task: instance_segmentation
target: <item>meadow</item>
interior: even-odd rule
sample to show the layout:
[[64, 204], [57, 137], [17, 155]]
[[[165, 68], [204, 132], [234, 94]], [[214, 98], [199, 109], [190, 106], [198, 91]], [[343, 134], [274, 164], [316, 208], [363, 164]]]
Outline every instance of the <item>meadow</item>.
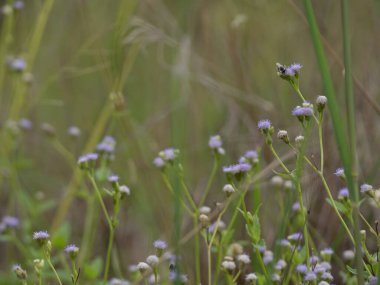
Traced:
[[380, 285], [380, 195], [379, 117], [380, 1], [358, 1], [172, 0], [34, 0], [0, 0], [0, 223], [0, 284], [76, 284], [80, 285], [177, 284], [229, 285], [258, 284], [319, 284]]

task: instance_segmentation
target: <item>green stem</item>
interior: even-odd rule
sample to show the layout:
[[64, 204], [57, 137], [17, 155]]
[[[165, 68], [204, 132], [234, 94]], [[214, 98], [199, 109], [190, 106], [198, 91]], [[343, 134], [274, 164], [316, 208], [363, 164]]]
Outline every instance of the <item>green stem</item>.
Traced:
[[52, 263], [51, 264], [50, 256], [46, 256], [46, 259], [49, 265], [57, 279], [59, 284], [62, 285], [62, 283], [59, 276], [54, 267]]
[[272, 144], [270, 144], [269, 147], [272, 153], [275, 157], [279, 163], [280, 165], [288, 175], [291, 175], [291, 172], [289, 170], [282, 161], [280, 157], [279, 157], [277, 153], [274, 149]]
[[[219, 158], [215, 153], [214, 158], [214, 162], [211, 174], [209, 178], [205, 189], [203, 193], [203, 195], [199, 203], [199, 207], [203, 206], [204, 203], [207, 197], [210, 190], [216, 174], [219, 167]], [[198, 282], [197, 284], [199, 284]]]
[[[197, 233], [195, 235], [195, 266], [196, 284], [200, 284], [201, 282], [201, 274], [200, 269], [201, 265], [200, 248], [200, 234], [198, 230]], [[197, 211], [193, 218], [194, 228], [197, 229], [199, 225], [198, 216], [198, 214]]]
[[104, 273], [103, 280], [103, 284], [106, 284], [107, 282], [109, 270], [111, 257], [112, 248], [113, 244], [114, 234], [114, 228], [112, 225], [109, 230], [110, 230], [109, 237], [108, 246], [107, 251], [105, 268]]

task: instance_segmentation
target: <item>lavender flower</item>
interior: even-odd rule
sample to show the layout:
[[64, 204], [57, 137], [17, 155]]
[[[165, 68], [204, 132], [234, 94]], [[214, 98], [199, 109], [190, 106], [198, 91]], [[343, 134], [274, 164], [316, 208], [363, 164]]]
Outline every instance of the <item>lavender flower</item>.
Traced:
[[301, 107], [297, 106], [297, 107], [293, 109], [292, 114], [292, 115], [297, 117], [300, 118], [307, 118], [312, 116], [313, 114], [313, 109], [309, 107]]
[[221, 136], [219, 135], [213, 135], [215, 136], [211, 136], [209, 140], [208, 144], [211, 149], [217, 149], [221, 147], [222, 147], [222, 143]]
[[108, 285], [128, 285], [131, 283], [129, 282], [128, 281], [116, 278], [112, 278], [108, 283]]
[[119, 181], [119, 177], [116, 175], [112, 175], [107, 178], [110, 183], [117, 183]]
[[154, 248], [158, 249], [162, 249], [163, 250], [167, 248], [167, 243], [165, 241], [161, 240], [155, 240], [153, 244]]
[[167, 148], [161, 153], [163, 154], [163, 158], [168, 161], [171, 161], [175, 159], [176, 157], [176, 150], [173, 148]]
[[255, 282], [256, 282], [258, 278], [255, 273], [250, 273], [246, 275], [245, 280], [247, 283], [251, 284], [255, 284]]
[[46, 245], [45, 244], [48, 240], [50, 236], [47, 231], [37, 231], [39, 232], [34, 232], [33, 237], [33, 239], [37, 241], [40, 246]]
[[292, 80], [292, 76], [293, 78], [295, 75], [296, 79], [299, 75], [299, 72], [302, 67], [303, 66], [298, 63], [294, 63], [292, 64], [288, 67], [279, 63], [276, 64], [277, 68], [277, 74], [282, 78], [288, 80]]
[[319, 261], [319, 257], [314, 255], [311, 255], [309, 261], [310, 259], [310, 264], [314, 265], [318, 263]]
[[15, 58], [10, 62], [10, 66], [12, 70], [19, 72], [21, 72], [25, 70], [27, 65], [24, 59], [22, 58]]
[[23, 118], [21, 120], [20, 118], [19, 124], [20, 128], [26, 130], [30, 130], [32, 127], [32, 123], [29, 119]]
[[308, 272], [307, 272], [304, 278], [305, 281], [312, 281], [317, 279], [317, 275], [312, 271]]
[[20, 0], [16, 0], [13, 4], [14, 9], [16, 10], [20, 10], [24, 8], [24, 2]]
[[153, 164], [158, 168], [163, 168], [165, 166], [165, 162], [161, 157], [157, 157], [153, 160]]
[[103, 140], [98, 144], [97, 144], [96, 148], [98, 152], [110, 155], [114, 153], [116, 145], [116, 143], [115, 139], [111, 136], [108, 135], [103, 138]]
[[345, 199], [349, 197], [349, 190], [347, 188], [344, 188], [340, 189], [340, 190], [338, 194], [338, 199]]
[[71, 258], [71, 259], [75, 260], [76, 256], [77, 257], [79, 250], [79, 249], [76, 245], [72, 244], [69, 245], [65, 247], [65, 251]]
[[321, 279], [326, 280], [330, 282], [334, 279], [331, 273], [326, 271], [326, 272], [323, 273], [321, 277]]
[[307, 265], [305, 264], [298, 264], [296, 268], [296, 270], [297, 272], [302, 274], [306, 274], [307, 270]]
[[11, 216], [4, 216], [2, 219], [2, 223], [7, 227], [11, 228], [15, 228], [18, 227], [19, 223], [19, 219], [15, 217]]
[[343, 178], [345, 177], [344, 169], [342, 168], [337, 168], [334, 174], [338, 177]]
[[282, 259], [278, 260], [278, 261], [275, 266], [275, 269], [280, 271], [284, 269], [286, 269], [284, 268], [288, 265], [287, 264], [283, 259]]
[[292, 210], [295, 211], [301, 210], [300, 209], [300, 203], [299, 202], [295, 202], [292, 206]]
[[366, 193], [373, 190], [373, 186], [365, 183], [361, 185], [360, 188], [361, 193]]
[[272, 125], [271, 126], [271, 121], [269, 120], [260, 120], [257, 125], [259, 130], [263, 131], [268, 130], [270, 129]]
[[303, 237], [302, 233], [297, 232], [293, 234], [292, 234], [287, 237], [289, 241], [293, 241], [297, 242], [303, 238]]
[[265, 263], [266, 265], [273, 261], [273, 252], [268, 250], [267, 249], [264, 253], [263, 258], [264, 265]]

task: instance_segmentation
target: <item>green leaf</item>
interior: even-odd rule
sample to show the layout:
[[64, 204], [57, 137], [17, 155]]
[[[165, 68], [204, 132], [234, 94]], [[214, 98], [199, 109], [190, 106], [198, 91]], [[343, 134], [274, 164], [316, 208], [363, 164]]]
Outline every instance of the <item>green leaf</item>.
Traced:
[[83, 273], [85, 277], [92, 280], [97, 278], [100, 274], [103, 266], [103, 262], [101, 258], [100, 257], [96, 257], [92, 262], [83, 266]]
[[64, 223], [56, 232], [53, 236], [52, 239], [52, 243], [53, 247], [58, 249], [62, 249], [69, 243], [69, 239], [71, 230], [70, 225], [69, 223]]

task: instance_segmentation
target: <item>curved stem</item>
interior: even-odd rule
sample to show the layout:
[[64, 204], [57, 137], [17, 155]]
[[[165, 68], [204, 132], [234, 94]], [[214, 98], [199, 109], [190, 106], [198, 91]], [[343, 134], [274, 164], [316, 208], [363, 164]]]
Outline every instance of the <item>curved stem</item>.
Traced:
[[59, 284], [62, 285], [62, 283], [59, 276], [52, 263], [51, 264], [50, 256], [46, 256], [46, 259], [49, 265], [57, 279]]

